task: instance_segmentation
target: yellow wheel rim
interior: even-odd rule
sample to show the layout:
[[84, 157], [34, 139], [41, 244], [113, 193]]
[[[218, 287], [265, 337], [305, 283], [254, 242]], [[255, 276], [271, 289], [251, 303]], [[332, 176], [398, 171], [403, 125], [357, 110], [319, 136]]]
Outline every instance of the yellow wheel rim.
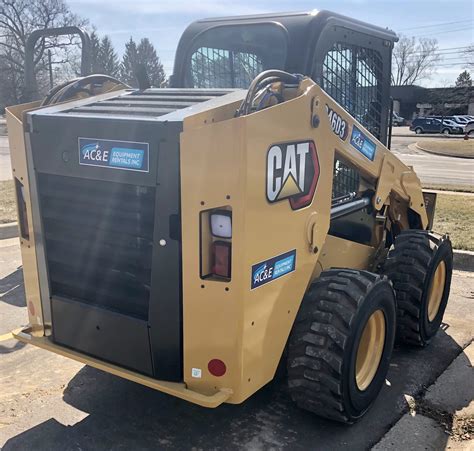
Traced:
[[431, 283], [428, 294], [428, 319], [430, 322], [433, 321], [437, 314], [440, 306], [443, 295], [446, 279], [446, 265], [444, 261], [441, 261], [437, 267], [433, 277]]
[[359, 390], [363, 391], [370, 385], [376, 373], [380, 363], [384, 347], [385, 339], [385, 318], [383, 312], [379, 309], [372, 313], [365, 326], [358, 346], [356, 361], [356, 368], [355, 372], [356, 378], [356, 383]]

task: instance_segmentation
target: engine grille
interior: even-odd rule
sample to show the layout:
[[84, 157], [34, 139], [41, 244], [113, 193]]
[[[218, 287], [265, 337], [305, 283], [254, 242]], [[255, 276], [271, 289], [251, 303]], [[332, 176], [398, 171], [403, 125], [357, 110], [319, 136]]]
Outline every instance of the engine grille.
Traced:
[[155, 195], [155, 188], [111, 182], [99, 181], [45, 174], [38, 174], [39, 193], [46, 248], [46, 255], [49, 273], [51, 294], [73, 299], [143, 319], [147, 319], [150, 289]]

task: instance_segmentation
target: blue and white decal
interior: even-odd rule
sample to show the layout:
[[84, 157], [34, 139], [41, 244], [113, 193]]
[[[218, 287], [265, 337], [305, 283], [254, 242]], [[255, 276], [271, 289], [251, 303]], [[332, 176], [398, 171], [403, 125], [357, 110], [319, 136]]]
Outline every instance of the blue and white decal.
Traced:
[[78, 138], [79, 150], [79, 165], [94, 166], [143, 172], [149, 172], [149, 144], [146, 143], [85, 138]]
[[372, 141], [359, 129], [353, 124], [351, 139], [350, 140], [351, 145], [369, 159], [373, 161], [375, 156], [376, 148], [376, 144]]
[[285, 253], [256, 264], [252, 266], [251, 283], [251, 290], [252, 290], [283, 276], [294, 271], [296, 262], [296, 249]]

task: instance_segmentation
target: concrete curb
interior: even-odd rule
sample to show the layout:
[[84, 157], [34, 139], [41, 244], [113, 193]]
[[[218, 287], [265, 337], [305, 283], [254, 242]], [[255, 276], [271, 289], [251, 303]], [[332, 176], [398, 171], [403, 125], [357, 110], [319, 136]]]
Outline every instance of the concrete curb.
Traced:
[[447, 157], [465, 159], [474, 159], [474, 156], [463, 156], [446, 154], [432, 151], [420, 146], [418, 142], [416, 142], [414, 146], [417, 149], [424, 152], [428, 153], [432, 155], [442, 156]]
[[459, 434], [465, 432], [456, 425], [457, 420], [472, 418], [474, 410], [473, 391], [471, 380], [473, 372], [472, 364], [474, 360], [474, 343], [470, 342], [419, 399], [407, 401], [410, 411], [406, 413], [393, 425], [372, 449], [372, 451], [384, 451], [406, 449], [423, 449], [427, 450], [448, 449], [467, 451], [473, 449], [474, 437], [459, 439]]
[[18, 223], [16, 222], [10, 222], [12, 223], [0, 224], [0, 240], [12, 238], [14, 238], [18, 236]]
[[[445, 136], [447, 135], [439, 134], [423, 134], [422, 133], [421, 138], [448, 139], [462, 139], [464, 136], [464, 134], [448, 135], [448, 137]], [[408, 133], [404, 133], [402, 134], [392, 134], [392, 139], [395, 138], [399, 137], [408, 138], [420, 138], [420, 136], [415, 133], [410, 134]]]
[[[474, 272], [474, 252], [461, 250], [454, 250], [453, 255], [453, 263], [454, 269], [463, 271]], [[0, 224], [0, 240], [13, 238], [18, 237], [18, 222], [11, 222], [13, 223]]]
[[455, 270], [459, 270], [463, 271], [474, 272], [474, 252], [470, 251], [458, 250], [454, 250], [453, 255], [453, 266]]

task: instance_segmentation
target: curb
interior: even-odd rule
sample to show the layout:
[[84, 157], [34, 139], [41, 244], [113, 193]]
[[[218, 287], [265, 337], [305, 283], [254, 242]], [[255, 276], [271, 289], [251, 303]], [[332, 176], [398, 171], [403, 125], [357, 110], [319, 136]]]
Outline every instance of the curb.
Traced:
[[474, 159], [474, 156], [468, 156], [452, 155], [436, 152], [426, 149], [422, 147], [416, 142], [414, 146], [417, 149], [430, 154], [439, 156], [455, 158], [466, 159]]
[[[446, 135], [440, 134], [422, 134], [421, 138], [440, 139], [461, 139], [464, 137], [464, 134], [449, 135], [449, 136], [450, 137], [446, 138]], [[419, 138], [421, 137], [415, 133], [410, 134], [406, 133], [402, 134], [392, 134], [392, 139], [397, 137], [410, 138]]]
[[466, 271], [470, 272], [474, 272], [474, 252], [470, 251], [458, 250], [453, 250], [453, 268], [456, 270]]
[[[453, 266], [455, 270], [459, 270], [463, 271], [474, 272], [474, 252], [470, 251], [458, 250], [454, 249], [453, 252]], [[0, 224], [0, 240], [18, 237], [18, 222], [11, 222], [13, 223]]]
[[12, 238], [14, 238], [18, 236], [18, 223], [16, 222], [10, 222], [12, 223], [0, 224], [0, 240]]

